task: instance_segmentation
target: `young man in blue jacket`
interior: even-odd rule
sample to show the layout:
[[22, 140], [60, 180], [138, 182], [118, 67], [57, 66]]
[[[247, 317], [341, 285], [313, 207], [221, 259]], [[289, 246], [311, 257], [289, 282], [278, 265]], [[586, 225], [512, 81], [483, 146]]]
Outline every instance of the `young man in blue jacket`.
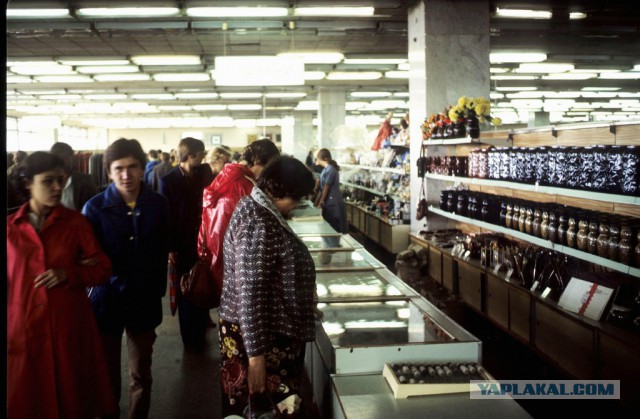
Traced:
[[108, 187], [85, 204], [83, 212], [92, 225], [96, 236], [111, 260], [113, 273], [108, 284], [89, 288], [89, 297], [96, 316], [105, 347], [115, 396], [119, 399], [121, 378], [121, 343], [123, 332], [126, 332], [131, 383], [129, 391], [130, 403], [129, 418], [147, 418], [149, 412], [152, 380], [151, 371], [153, 345], [156, 338], [155, 328], [162, 322], [163, 313], [161, 299], [166, 294], [168, 246], [168, 204], [166, 199], [142, 182], [146, 157], [138, 141], [120, 138], [109, 146], [104, 155], [104, 165], [112, 182]]

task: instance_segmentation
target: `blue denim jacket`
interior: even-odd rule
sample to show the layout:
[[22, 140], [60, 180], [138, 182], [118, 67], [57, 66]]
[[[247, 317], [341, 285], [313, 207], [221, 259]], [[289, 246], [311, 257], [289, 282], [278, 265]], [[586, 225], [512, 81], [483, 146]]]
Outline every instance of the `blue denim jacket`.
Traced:
[[83, 209], [83, 213], [90, 222], [101, 245], [111, 260], [113, 274], [107, 284], [88, 289], [89, 297], [98, 321], [102, 333], [111, 334], [121, 333], [125, 327], [135, 333], [150, 331], [162, 322], [161, 298], [165, 295], [167, 283], [168, 237], [168, 204], [165, 197], [152, 191], [150, 187], [143, 183], [134, 209], [128, 208], [112, 182], [107, 189], [87, 202]]

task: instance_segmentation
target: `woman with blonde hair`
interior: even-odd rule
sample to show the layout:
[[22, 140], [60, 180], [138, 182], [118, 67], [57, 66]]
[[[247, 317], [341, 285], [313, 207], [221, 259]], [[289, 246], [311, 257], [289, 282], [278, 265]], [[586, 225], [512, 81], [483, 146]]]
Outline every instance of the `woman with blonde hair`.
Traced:
[[223, 147], [215, 147], [208, 152], [206, 157], [205, 162], [209, 164], [215, 177], [221, 172], [225, 164], [229, 163], [231, 159], [231, 152]]

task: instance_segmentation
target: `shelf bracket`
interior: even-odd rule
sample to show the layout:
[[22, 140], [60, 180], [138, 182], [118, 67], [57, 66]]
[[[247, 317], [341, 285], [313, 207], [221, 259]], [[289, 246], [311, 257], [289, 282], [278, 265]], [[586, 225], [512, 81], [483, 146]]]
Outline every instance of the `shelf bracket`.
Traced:
[[551, 135], [555, 138], [557, 138], [558, 134], [557, 130], [554, 126], [551, 130]]
[[616, 126], [615, 124], [611, 124], [609, 127], [609, 132], [615, 136], [616, 134]]

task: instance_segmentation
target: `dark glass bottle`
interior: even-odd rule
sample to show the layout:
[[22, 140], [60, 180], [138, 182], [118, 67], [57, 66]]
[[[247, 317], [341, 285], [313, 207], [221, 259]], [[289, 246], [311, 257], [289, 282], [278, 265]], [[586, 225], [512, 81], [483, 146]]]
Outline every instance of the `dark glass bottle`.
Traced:
[[549, 212], [548, 233], [548, 238], [552, 243], [556, 243], [558, 241], [557, 234], [558, 219], [557, 212], [553, 210]]
[[467, 214], [467, 209], [468, 205], [467, 196], [463, 193], [459, 193], [455, 212], [457, 215], [466, 216]]
[[597, 238], [599, 229], [599, 225], [597, 220], [592, 220], [589, 224], [589, 232], [587, 236], [587, 246], [588, 252], [593, 254], [597, 254]]
[[500, 226], [505, 226], [506, 224], [507, 202], [503, 200], [500, 204], [500, 208], [499, 223]]
[[613, 261], [617, 261], [618, 259], [619, 244], [620, 238], [620, 227], [616, 223], [612, 223], [609, 228], [608, 256], [609, 259]]
[[499, 153], [500, 155], [500, 175], [499, 179], [504, 180], [510, 180], [510, 175], [509, 177], [510, 169], [510, 148], [501, 148]]
[[536, 237], [540, 237], [541, 235], [541, 222], [542, 212], [540, 208], [541, 207], [535, 207], [533, 216], [532, 225], [532, 234]]
[[488, 171], [487, 175], [488, 179], [492, 179], [497, 180], [499, 179], [499, 174], [500, 158], [499, 154], [498, 149], [494, 147], [490, 147], [488, 150]]
[[576, 243], [577, 229], [577, 218], [575, 214], [571, 214], [568, 218], [567, 225], [566, 240], [567, 246], [573, 248], [577, 247]]
[[520, 207], [520, 214], [518, 220], [518, 229], [521, 233], [525, 231], [526, 211], [527, 206], [523, 203]]
[[609, 222], [604, 219], [600, 221], [599, 228], [599, 233], [597, 237], [597, 254], [602, 257], [607, 258], [609, 251], [609, 235], [610, 229]]
[[[623, 264], [630, 265], [631, 263], [631, 254], [632, 246], [631, 242], [632, 238], [632, 231], [630, 225], [622, 225], [620, 231], [620, 240], [618, 248], [618, 261]], [[639, 242], [640, 240], [640, 231], [638, 234]]]
[[580, 147], [571, 147], [567, 150], [566, 167], [565, 174], [566, 182], [566, 187], [571, 188], [575, 188], [578, 186], [581, 168], [580, 159]]
[[560, 187], [566, 187], [567, 165], [568, 155], [567, 157], [568, 148], [562, 146], [557, 149], [555, 165], [556, 165], [555, 182], [555, 186]]
[[578, 228], [576, 244], [578, 249], [582, 251], [588, 251], [588, 234], [589, 222], [585, 217], [581, 217], [578, 223]]
[[557, 237], [557, 243], [562, 245], [566, 245], [567, 241], [568, 219], [567, 214], [563, 211], [558, 214]]
[[507, 180], [513, 181], [517, 181], [517, 167], [518, 163], [517, 154], [517, 148], [511, 148], [509, 152], [509, 179]]
[[620, 146], [610, 146], [608, 156], [609, 164], [608, 171], [606, 176], [605, 187], [606, 192], [616, 194], [622, 194], [623, 174], [624, 166], [623, 162], [624, 152], [624, 147]]
[[549, 209], [545, 207], [542, 211], [542, 219], [540, 227], [540, 237], [544, 239], [548, 239], [548, 235], [549, 215]]
[[536, 152], [535, 184], [544, 185], [547, 183], [547, 176], [548, 158], [547, 147], [539, 147]]
[[603, 145], [599, 145], [594, 148], [593, 171], [591, 186], [591, 190], [601, 192], [605, 191], [606, 179], [608, 171], [609, 164], [608, 157], [608, 147]]
[[557, 169], [556, 165], [557, 157], [559, 150], [559, 146], [553, 146], [548, 149], [548, 172], [547, 185], [552, 186], [557, 186]]
[[507, 204], [507, 211], [505, 217], [505, 227], [507, 228], [511, 228], [512, 224], [514, 204], [510, 201], [508, 201]]
[[533, 211], [534, 213], [533, 207], [527, 205], [526, 210], [525, 227], [525, 231], [528, 235], [533, 233], [532, 229], [533, 215]]
[[592, 190], [592, 181], [594, 170], [594, 147], [585, 147], [581, 149], [580, 153], [581, 169], [579, 179], [578, 188], [586, 190]]
[[640, 147], [636, 146], [628, 146], [624, 148], [623, 161], [622, 188], [622, 193], [627, 195], [640, 196]]
[[530, 184], [535, 182], [536, 158], [536, 148], [531, 147], [526, 149], [525, 153], [524, 176], [523, 182]]

